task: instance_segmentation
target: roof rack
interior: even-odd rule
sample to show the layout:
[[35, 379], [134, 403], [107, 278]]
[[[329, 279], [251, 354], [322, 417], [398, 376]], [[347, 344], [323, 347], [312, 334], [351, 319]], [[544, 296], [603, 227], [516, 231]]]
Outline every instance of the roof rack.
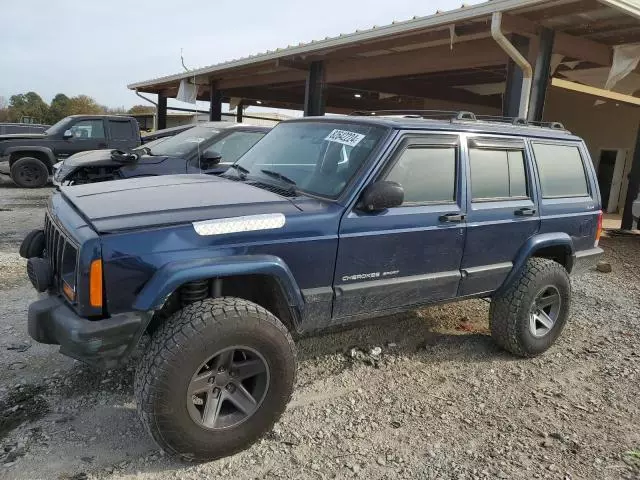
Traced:
[[396, 116], [404, 118], [416, 118], [440, 120], [448, 120], [452, 122], [461, 121], [469, 121], [474, 122], [478, 121], [489, 122], [504, 123], [519, 126], [528, 126], [541, 127], [559, 130], [567, 130], [561, 122], [545, 122], [529, 121], [520, 117], [509, 117], [482, 115], [477, 115], [472, 112], [468, 111], [432, 110], [376, 110], [374, 111], [355, 111], [349, 114], [351, 116], [382, 116], [380, 117]]

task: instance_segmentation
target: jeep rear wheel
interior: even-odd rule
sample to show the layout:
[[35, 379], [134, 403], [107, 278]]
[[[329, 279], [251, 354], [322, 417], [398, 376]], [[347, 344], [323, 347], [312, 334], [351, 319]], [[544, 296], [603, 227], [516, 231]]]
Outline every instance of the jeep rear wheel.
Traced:
[[47, 167], [40, 159], [32, 157], [22, 157], [14, 162], [11, 167], [10, 170], [12, 180], [19, 186], [25, 188], [37, 188], [45, 186], [48, 182], [49, 174]]
[[160, 447], [172, 455], [191, 461], [208, 461], [233, 454], [249, 446], [270, 429], [285, 409], [294, 388], [296, 365], [295, 347], [291, 336], [282, 322], [262, 307], [241, 299], [227, 297], [196, 302], [177, 312], [155, 331], [136, 372], [135, 391], [139, 413], [146, 428]]
[[526, 357], [534, 356], [542, 353], [551, 347], [562, 331], [569, 315], [571, 288], [569, 277], [563, 266], [554, 261], [542, 258], [531, 258], [513, 283], [505, 290], [494, 295], [490, 308], [490, 325], [493, 338], [503, 348], [516, 355]]

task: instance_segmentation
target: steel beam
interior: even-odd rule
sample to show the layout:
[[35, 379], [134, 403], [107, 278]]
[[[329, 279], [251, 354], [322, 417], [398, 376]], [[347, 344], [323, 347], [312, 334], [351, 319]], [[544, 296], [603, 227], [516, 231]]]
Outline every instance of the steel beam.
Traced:
[[239, 102], [236, 108], [236, 123], [242, 123], [243, 121], [243, 111], [244, 107], [243, 102]]
[[542, 121], [545, 101], [551, 74], [550, 67], [554, 41], [554, 31], [544, 27], [541, 32], [537, 58], [535, 65], [530, 101], [529, 105], [528, 120], [533, 121]]
[[324, 116], [326, 103], [325, 88], [325, 75], [324, 62], [320, 61], [315, 61], [310, 64], [306, 80], [304, 104], [304, 116]]

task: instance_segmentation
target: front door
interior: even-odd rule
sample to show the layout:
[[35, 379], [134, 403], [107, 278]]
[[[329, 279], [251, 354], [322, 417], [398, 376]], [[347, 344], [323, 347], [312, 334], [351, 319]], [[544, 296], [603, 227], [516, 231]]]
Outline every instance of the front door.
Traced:
[[107, 143], [105, 133], [104, 121], [101, 119], [87, 119], [78, 121], [69, 127], [73, 137], [65, 139], [58, 143], [59, 147], [56, 152], [58, 158], [65, 158], [76, 153], [90, 150], [94, 150], [107, 148]]
[[461, 154], [458, 135], [422, 134], [410, 133], [405, 136], [376, 179], [395, 181], [403, 186], [405, 194], [404, 203], [398, 207], [375, 213], [367, 213], [354, 206], [343, 218], [340, 226], [338, 251], [334, 281], [335, 296], [333, 317], [342, 321], [366, 314], [437, 301], [455, 297], [460, 281], [460, 263], [462, 258], [465, 234], [465, 179], [460, 173]]
[[468, 176], [470, 181], [467, 211], [467, 233], [462, 268], [463, 278], [459, 294], [463, 296], [492, 291], [499, 287], [512, 268], [512, 263], [518, 251], [530, 236], [540, 229], [540, 216], [535, 195], [533, 169], [522, 138], [496, 137], [481, 135], [470, 135], [468, 139]]

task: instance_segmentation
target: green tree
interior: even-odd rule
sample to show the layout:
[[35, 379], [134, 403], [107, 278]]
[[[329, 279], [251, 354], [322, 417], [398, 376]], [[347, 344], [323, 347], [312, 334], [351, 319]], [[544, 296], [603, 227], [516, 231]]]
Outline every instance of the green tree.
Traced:
[[155, 111], [155, 107], [146, 105], [134, 105], [129, 109], [127, 113], [132, 114], [150, 113], [154, 113]]
[[62, 93], [58, 93], [51, 102], [48, 115], [48, 121], [50, 124], [54, 124], [63, 118], [69, 115], [69, 111], [70, 101], [69, 97]]
[[9, 120], [9, 116], [8, 103], [5, 97], [1, 96], [0, 97], [0, 122], [8, 122]]
[[68, 115], [87, 114], [87, 115], [96, 114], [104, 114], [104, 108], [100, 105], [92, 98], [86, 95], [78, 95], [78, 96], [70, 98], [69, 101]]
[[9, 102], [9, 116], [11, 121], [20, 122], [24, 117], [28, 117], [35, 122], [44, 122], [47, 120], [49, 107], [45, 101], [36, 93], [31, 91], [24, 94], [19, 94], [11, 96]]

